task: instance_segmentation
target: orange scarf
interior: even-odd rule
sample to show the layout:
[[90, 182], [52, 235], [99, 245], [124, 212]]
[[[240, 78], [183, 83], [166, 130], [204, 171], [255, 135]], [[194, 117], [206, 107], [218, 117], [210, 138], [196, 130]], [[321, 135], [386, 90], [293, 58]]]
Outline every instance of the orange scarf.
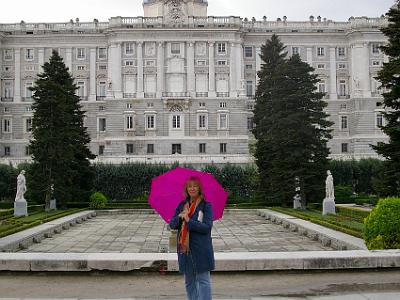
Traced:
[[[188, 253], [189, 251], [189, 232], [187, 223], [184, 219], [183, 221], [181, 229], [181, 230], [179, 234], [178, 241], [178, 249], [179, 253]], [[199, 197], [189, 205], [189, 202], [186, 202], [184, 206], [183, 210], [188, 209], [188, 214], [189, 218], [191, 218], [195, 212], [198, 205], [201, 201], [201, 197]]]

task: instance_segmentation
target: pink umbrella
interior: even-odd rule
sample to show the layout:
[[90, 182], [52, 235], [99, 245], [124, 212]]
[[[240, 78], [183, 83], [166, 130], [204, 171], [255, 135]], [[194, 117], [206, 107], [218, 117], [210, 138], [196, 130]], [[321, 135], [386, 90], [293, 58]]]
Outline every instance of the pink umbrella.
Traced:
[[225, 205], [227, 200], [228, 194], [211, 174], [190, 169], [178, 167], [159, 176], [153, 178], [152, 182], [150, 195], [148, 201], [151, 207], [160, 214], [163, 219], [168, 223], [169, 223], [172, 218], [179, 203], [185, 199], [184, 190], [185, 184], [189, 177], [196, 177], [200, 180], [206, 201], [212, 203], [213, 214], [214, 220], [222, 218]]

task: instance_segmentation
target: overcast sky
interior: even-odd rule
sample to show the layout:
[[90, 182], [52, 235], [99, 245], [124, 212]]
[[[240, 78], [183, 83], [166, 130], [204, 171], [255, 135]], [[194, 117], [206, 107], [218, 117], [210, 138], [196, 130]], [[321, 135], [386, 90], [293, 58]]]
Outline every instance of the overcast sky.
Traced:
[[[378, 17], [387, 12], [390, 7], [394, 4], [396, 0], [209, 0], [208, 14], [215, 16], [225, 16], [232, 15], [250, 18], [254, 16], [259, 20], [266, 15], [269, 21], [285, 15], [289, 20], [304, 21], [311, 15], [339, 21], [346, 21], [351, 16], [361, 16]], [[111, 17], [119, 16], [128, 17], [143, 16], [142, 0], [66, 0], [62, 1], [56, 0], [2, 0], [0, 6], [0, 23], [16, 23], [22, 20], [26, 22], [66, 22], [72, 19], [79, 18], [81, 22], [88, 22], [96, 18], [100, 21], [107, 21]]]

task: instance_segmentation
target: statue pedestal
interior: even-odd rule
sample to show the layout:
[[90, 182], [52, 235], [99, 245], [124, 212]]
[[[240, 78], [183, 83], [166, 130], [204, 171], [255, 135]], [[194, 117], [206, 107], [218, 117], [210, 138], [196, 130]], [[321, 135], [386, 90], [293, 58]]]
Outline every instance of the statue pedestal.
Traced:
[[323, 201], [323, 210], [322, 214], [324, 215], [331, 214], [336, 214], [335, 207], [335, 203], [334, 198], [325, 198]]
[[15, 201], [14, 204], [14, 217], [24, 216], [28, 216], [27, 207], [27, 202], [25, 201]]
[[300, 200], [302, 199], [299, 197], [294, 197], [293, 200], [293, 208], [296, 209], [302, 209], [302, 206]]
[[56, 206], [56, 199], [52, 199], [51, 201], [50, 199], [50, 210], [56, 210], [57, 209]]

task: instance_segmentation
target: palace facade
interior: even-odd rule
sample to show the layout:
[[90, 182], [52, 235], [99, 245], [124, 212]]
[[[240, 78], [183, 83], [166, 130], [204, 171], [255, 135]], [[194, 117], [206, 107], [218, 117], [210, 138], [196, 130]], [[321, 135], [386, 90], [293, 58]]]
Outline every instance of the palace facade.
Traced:
[[249, 148], [255, 142], [251, 134], [255, 92], [258, 79], [256, 73], [261, 68], [260, 47], [273, 34], [277, 34], [286, 46], [289, 55], [299, 53], [302, 59], [314, 67], [321, 80], [318, 90], [326, 93], [327, 110], [334, 125], [333, 138], [329, 144], [332, 158], [345, 159], [377, 156], [369, 145], [387, 140], [379, 128], [385, 121], [383, 117], [383, 100], [378, 82], [374, 78], [386, 59], [378, 47], [387, 41], [379, 29], [387, 24], [386, 18], [351, 17], [348, 22], [336, 22], [316, 17], [303, 22], [293, 22], [284, 17], [274, 21], [249, 19], [231, 16], [219, 17], [207, 15], [207, 0], [148, 0], [143, 3], [145, 17], [111, 17], [108, 22], [81, 22], [77, 19], [64, 23], [32, 23], [0, 24], [0, 50], [1, 91], [0, 114], [1, 123], [0, 140], [0, 161], [17, 163], [29, 159], [29, 143], [32, 120], [32, 94], [29, 89], [54, 49], [58, 51], [76, 81], [83, 108], [86, 112], [85, 124], [91, 137], [90, 148], [99, 161], [119, 163], [131, 161], [204, 164], [213, 162], [245, 164], [253, 161]]

